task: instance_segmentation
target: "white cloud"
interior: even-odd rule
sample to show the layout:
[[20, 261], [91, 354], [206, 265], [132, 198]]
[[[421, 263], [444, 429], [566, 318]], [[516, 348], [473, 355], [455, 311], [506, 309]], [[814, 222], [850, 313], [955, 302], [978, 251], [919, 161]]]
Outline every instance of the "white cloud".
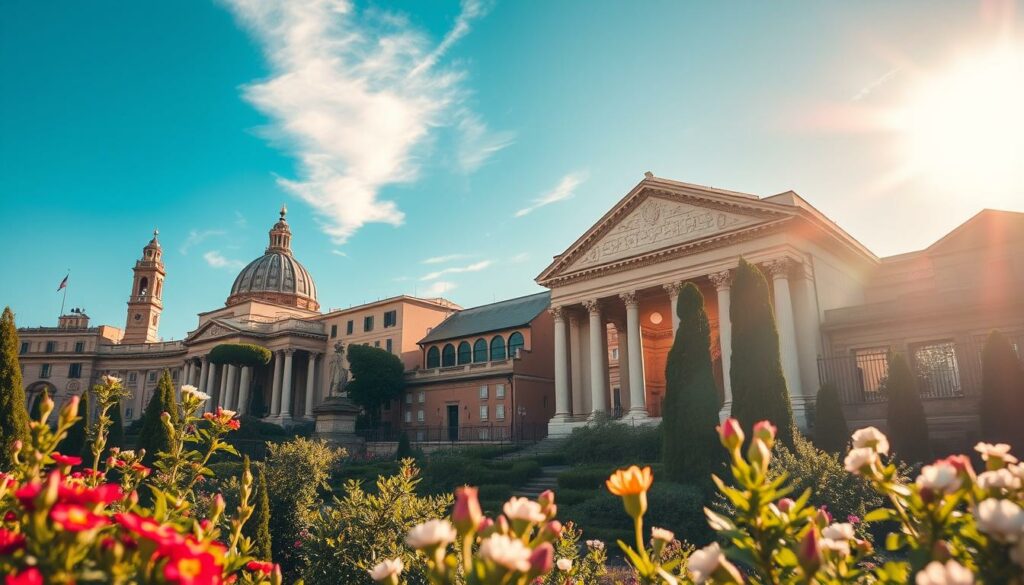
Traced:
[[521, 263], [527, 261], [529, 258], [529, 254], [524, 252], [515, 255], [510, 258], [508, 262], [515, 263]]
[[863, 100], [875, 90], [895, 77], [900, 72], [900, 68], [894, 68], [878, 78], [874, 80], [860, 90], [849, 100], [854, 102]]
[[239, 260], [226, 258], [218, 250], [212, 250], [207, 252], [203, 256], [204, 260], [213, 268], [225, 268], [234, 269], [243, 267], [245, 263]]
[[467, 254], [458, 253], [448, 255], [436, 256], [427, 258], [421, 261], [422, 264], [439, 264], [464, 259], [471, 256]]
[[393, 201], [379, 199], [380, 190], [388, 185], [415, 181], [423, 161], [416, 148], [427, 144], [437, 127], [477, 123], [480, 129], [461, 133], [477, 150], [458, 155], [467, 168], [476, 167], [510, 140], [505, 136], [488, 137], [486, 127], [465, 108], [464, 72], [439, 65], [451, 46], [470, 31], [472, 22], [484, 14], [484, 6], [476, 0], [465, 0], [451, 30], [435, 45], [403, 16], [372, 9], [358, 12], [350, 0], [319, 0], [279, 2], [268, 0], [224, 0], [261, 44], [271, 67], [271, 77], [245, 86], [245, 98], [274, 121], [266, 133], [273, 141], [292, 151], [299, 161], [297, 179], [278, 177], [278, 183], [313, 207], [321, 219], [324, 231], [337, 243], [343, 243], [363, 225], [373, 222], [401, 225], [405, 216]]
[[503, 132], [490, 132], [479, 116], [469, 111], [464, 110], [459, 114], [456, 128], [459, 134], [459, 143], [457, 149], [457, 160], [459, 171], [468, 174], [474, 172], [496, 153], [512, 144], [515, 138], [515, 133], [507, 131]]
[[436, 281], [426, 288], [417, 292], [418, 296], [425, 297], [442, 296], [451, 292], [457, 285], [451, 282], [443, 281]]
[[347, 253], [337, 249], [330, 250], [332, 254], [343, 257], [348, 257]]
[[453, 267], [445, 268], [441, 270], [429, 273], [419, 279], [423, 281], [435, 280], [440, 277], [447, 274], [452, 274], [482, 271], [491, 265], [492, 261], [488, 260], [484, 260], [462, 267]]
[[193, 229], [189, 233], [185, 240], [180, 247], [179, 250], [181, 254], [186, 255], [191, 248], [198, 245], [207, 239], [211, 237], [224, 235], [226, 233], [222, 230], [197, 230]]
[[589, 175], [588, 171], [578, 171], [567, 174], [563, 177], [554, 189], [533, 200], [529, 206], [519, 210], [515, 213], [515, 217], [522, 217], [540, 208], [572, 197], [575, 193], [576, 188], [588, 179]]

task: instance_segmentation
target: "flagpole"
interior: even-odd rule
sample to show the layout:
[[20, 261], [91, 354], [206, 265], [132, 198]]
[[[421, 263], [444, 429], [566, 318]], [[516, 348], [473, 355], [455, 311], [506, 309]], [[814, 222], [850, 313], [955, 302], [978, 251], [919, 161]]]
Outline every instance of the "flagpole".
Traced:
[[[68, 287], [67, 283], [63, 288], [63, 294], [61, 308], [59, 317], [64, 315], [64, 311], [67, 294]], [[65, 279], [68, 283], [69, 281], [70, 269], [69, 268]]]

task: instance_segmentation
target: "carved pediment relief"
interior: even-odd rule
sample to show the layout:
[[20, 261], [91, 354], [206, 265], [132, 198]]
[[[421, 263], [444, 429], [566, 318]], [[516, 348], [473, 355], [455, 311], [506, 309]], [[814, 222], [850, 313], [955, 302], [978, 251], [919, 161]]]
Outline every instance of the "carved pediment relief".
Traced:
[[235, 330], [216, 323], [212, 323], [189, 339], [189, 343], [193, 342], [216, 338], [238, 333]]
[[716, 208], [702, 206], [651, 196], [642, 201], [595, 242], [583, 250], [580, 257], [569, 266], [566, 272], [572, 272], [640, 255], [664, 248], [682, 244], [762, 222], [761, 218]]

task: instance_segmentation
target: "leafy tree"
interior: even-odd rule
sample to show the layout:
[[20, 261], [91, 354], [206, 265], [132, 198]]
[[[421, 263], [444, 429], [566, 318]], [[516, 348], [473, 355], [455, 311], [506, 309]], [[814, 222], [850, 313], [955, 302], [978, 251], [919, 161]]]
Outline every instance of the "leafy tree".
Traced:
[[348, 358], [353, 379], [348, 385], [347, 389], [352, 400], [366, 411], [373, 426], [379, 424], [381, 407], [387, 400], [399, 399], [404, 388], [404, 366], [399, 357], [387, 351], [374, 347], [352, 344], [348, 350]]
[[409, 458], [413, 455], [409, 437], [407, 432], [403, 430], [399, 437], [396, 453], [396, 458], [399, 462], [404, 459]]
[[795, 429], [788, 389], [781, 365], [778, 335], [767, 282], [761, 270], [741, 258], [735, 273], [731, 293], [730, 316], [732, 327], [732, 354], [730, 375], [733, 397], [732, 414], [744, 428], [750, 428], [758, 421], [767, 419], [778, 427], [778, 439], [791, 450], [794, 446]]
[[[243, 529], [244, 535], [253, 541], [253, 547], [251, 553], [259, 559], [265, 561], [270, 561], [272, 557], [272, 543], [270, 533], [270, 507], [265, 469], [261, 464], [258, 468], [255, 498], [255, 508], [251, 517]], [[244, 460], [248, 463], [248, 457]]]
[[90, 392], [86, 390], [82, 392], [78, 413], [81, 418], [68, 430], [66, 436], [61, 441], [58, 446], [57, 451], [63, 454], [73, 456], [81, 456], [84, 462], [88, 462], [89, 450], [89, 444], [87, 434], [90, 412]]
[[718, 436], [715, 429], [719, 419], [719, 403], [710, 354], [710, 329], [702, 295], [696, 285], [688, 281], [679, 294], [676, 308], [680, 321], [674, 343], [668, 355], [666, 370], [666, 389], [663, 414], [664, 419], [662, 456], [666, 474], [670, 480], [681, 483], [707, 484], [714, 467], [721, 460]]
[[845, 453], [850, 434], [838, 393], [834, 385], [830, 383], [825, 383], [819, 388], [815, 406], [814, 445], [827, 453], [840, 454]]
[[998, 331], [992, 331], [985, 342], [982, 353], [982, 383], [980, 407], [982, 437], [988, 441], [1009, 443], [1019, 451], [1024, 447], [1024, 405], [1024, 371], [1018, 358], [1008, 339]]
[[916, 380], [905, 357], [898, 352], [890, 352], [888, 361], [889, 369], [886, 389], [888, 396], [888, 436], [895, 455], [907, 463], [916, 463], [929, 461], [932, 455], [927, 422]]
[[171, 438], [170, 433], [161, 420], [162, 413], [167, 412], [171, 418], [171, 423], [177, 423], [178, 415], [174, 386], [169, 372], [165, 369], [161, 375], [156, 388], [143, 414], [143, 422], [138, 441], [138, 448], [146, 449], [144, 463], [149, 466], [155, 461], [157, 452], [167, 451]]
[[19, 340], [13, 312], [6, 306], [0, 318], [0, 469], [10, 469], [12, 464], [11, 448], [15, 441], [27, 441], [29, 437], [28, 424], [29, 420], [18, 355], [19, 349]]

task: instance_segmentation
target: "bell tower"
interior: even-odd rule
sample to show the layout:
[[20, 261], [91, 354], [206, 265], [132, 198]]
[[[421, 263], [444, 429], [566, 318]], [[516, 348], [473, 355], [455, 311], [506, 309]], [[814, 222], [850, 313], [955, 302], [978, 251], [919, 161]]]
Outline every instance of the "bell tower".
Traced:
[[158, 333], [159, 320], [162, 309], [162, 296], [164, 279], [166, 274], [162, 260], [162, 249], [158, 241], [158, 230], [154, 230], [152, 239], [143, 249], [142, 258], [137, 261], [133, 270], [134, 274], [133, 287], [128, 302], [127, 321], [123, 338], [121, 343], [151, 343], [159, 340]]

